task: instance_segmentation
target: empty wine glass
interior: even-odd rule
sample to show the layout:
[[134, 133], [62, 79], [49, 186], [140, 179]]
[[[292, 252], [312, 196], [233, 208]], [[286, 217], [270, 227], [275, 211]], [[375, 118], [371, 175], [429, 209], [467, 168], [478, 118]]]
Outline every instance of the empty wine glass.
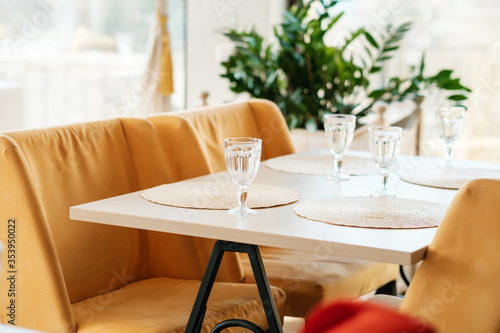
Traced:
[[247, 192], [247, 187], [254, 179], [257, 173], [260, 161], [261, 155], [262, 140], [253, 138], [240, 137], [242, 138], [228, 138], [224, 140], [225, 150], [225, 159], [227, 168], [233, 182], [238, 185], [238, 206], [228, 211], [231, 214], [241, 216], [246, 216], [256, 214], [256, 212], [246, 206]]
[[376, 164], [380, 171], [380, 176], [381, 188], [372, 192], [371, 195], [377, 197], [394, 197], [397, 195], [387, 189], [387, 185], [389, 178], [388, 171], [395, 163], [399, 154], [402, 128], [398, 127], [385, 126], [376, 126], [368, 128], [370, 152]]
[[452, 154], [453, 150], [452, 146], [454, 142], [458, 137], [463, 127], [464, 119], [464, 114], [465, 108], [460, 106], [453, 106], [451, 107], [444, 107], [436, 108], [435, 112], [437, 124], [439, 129], [441, 138], [444, 140], [446, 149], [445, 154], [446, 160], [444, 163], [440, 163], [439, 166], [447, 168], [455, 166], [452, 162]]
[[343, 158], [343, 154], [347, 151], [353, 139], [353, 133], [355, 128], [356, 116], [352, 115], [339, 115], [331, 114], [324, 117], [324, 124], [327, 144], [334, 157], [334, 169], [332, 174], [327, 175], [327, 180], [339, 181], [348, 180], [350, 176], [341, 172]]

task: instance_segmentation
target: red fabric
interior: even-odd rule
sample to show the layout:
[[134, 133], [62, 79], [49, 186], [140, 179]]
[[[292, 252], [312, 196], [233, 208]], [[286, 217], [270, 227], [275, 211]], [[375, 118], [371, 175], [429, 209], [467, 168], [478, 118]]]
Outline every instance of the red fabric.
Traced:
[[435, 332], [432, 328], [422, 322], [403, 314], [401, 314], [390, 308], [369, 302], [349, 301], [343, 300], [321, 305], [313, 310], [308, 316], [303, 333], [410, 333], [431, 333]]

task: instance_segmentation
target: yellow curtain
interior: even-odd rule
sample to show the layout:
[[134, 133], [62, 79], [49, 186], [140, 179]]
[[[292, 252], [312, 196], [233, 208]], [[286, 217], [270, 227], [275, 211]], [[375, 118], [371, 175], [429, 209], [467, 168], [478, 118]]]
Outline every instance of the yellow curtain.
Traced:
[[145, 116], [169, 111], [171, 108], [171, 95], [174, 91], [173, 86], [173, 72], [170, 43], [167, 26], [167, 0], [153, 0], [155, 5], [155, 14], [148, 41], [148, 46], [147, 50], [148, 58], [145, 69], [142, 85], [142, 93], [139, 108], [140, 115]]
[[173, 79], [173, 71], [169, 36], [167, 26], [167, 15], [161, 13], [158, 7], [157, 10], [157, 14], [158, 22], [160, 26], [161, 30], [161, 43], [162, 47], [161, 60], [160, 58], [161, 63], [159, 79], [159, 85], [160, 93], [165, 96], [170, 95], [174, 92]]

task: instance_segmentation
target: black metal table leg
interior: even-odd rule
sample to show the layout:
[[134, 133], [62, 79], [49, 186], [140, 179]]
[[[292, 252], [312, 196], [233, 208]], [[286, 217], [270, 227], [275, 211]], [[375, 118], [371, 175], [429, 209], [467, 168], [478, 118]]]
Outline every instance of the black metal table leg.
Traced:
[[[243, 252], [248, 254], [264, 309], [265, 314], [268, 322], [269, 328], [268, 332], [273, 333], [283, 333], [279, 317], [266, 274], [258, 246], [254, 245], [225, 241], [218, 240], [215, 244], [205, 272], [186, 327], [185, 333], [200, 333], [206, 310], [206, 305], [216, 277], [224, 252]], [[233, 322], [239, 320], [235, 319]]]
[[232, 327], [242, 327], [255, 333], [266, 333], [264, 330], [257, 325], [251, 322], [244, 320], [234, 320], [230, 319], [225, 321], [218, 324], [212, 329], [211, 333], [219, 333], [223, 331], [224, 329]]
[[405, 271], [404, 273], [404, 269], [402, 265], [400, 265], [399, 268], [400, 275], [403, 280], [408, 288], [410, 284], [410, 282], [407, 277]]
[[202, 324], [206, 311], [206, 305], [216, 277], [224, 252], [218, 241], [217, 241], [214, 246], [206, 269], [194, 304], [186, 327], [185, 333], [200, 333]]
[[278, 313], [270, 287], [258, 246], [254, 245], [248, 245], [249, 247], [248, 252], [249, 258], [260, 295], [269, 326], [269, 331], [279, 333], [283, 332]]
[[397, 287], [396, 280], [394, 280], [389, 282], [377, 289], [375, 294], [379, 294], [388, 295], [397, 296]]

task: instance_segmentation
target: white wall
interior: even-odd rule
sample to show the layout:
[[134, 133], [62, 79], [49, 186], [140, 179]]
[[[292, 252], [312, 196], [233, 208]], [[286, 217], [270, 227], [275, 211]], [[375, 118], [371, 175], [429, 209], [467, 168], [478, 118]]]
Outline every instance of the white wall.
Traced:
[[200, 94], [203, 90], [210, 93], [208, 104], [216, 104], [236, 99], [234, 95], [229, 89], [228, 81], [219, 77], [223, 69], [220, 63], [228, 58], [233, 49], [233, 44], [225, 37], [221, 33], [225, 30], [232, 28], [249, 30], [254, 26], [266, 38], [272, 36], [272, 26], [278, 23], [287, 2], [283, 0], [193, 0], [187, 2], [187, 107], [192, 108], [201, 104]]

